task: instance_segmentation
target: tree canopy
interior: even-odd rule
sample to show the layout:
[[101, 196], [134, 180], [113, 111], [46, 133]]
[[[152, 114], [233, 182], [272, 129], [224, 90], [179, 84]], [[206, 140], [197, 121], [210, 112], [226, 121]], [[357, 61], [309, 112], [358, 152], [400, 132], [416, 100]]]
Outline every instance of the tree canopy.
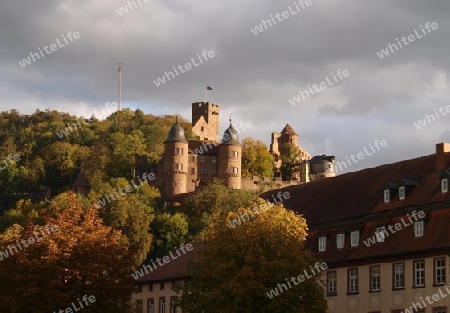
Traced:
[[[127, 312], [127, 306], [131, 296], [132, 282], [130, 276], [133, 264], [128, 242], [123, 240], [122, 232], [105, 225], [98, 215], [97, 209], [93, 206], [86, 208], [72, 194], [67, 197], [67, 204], [61, 207], [54, 201], [42, 215], [42, 224], [36, 224], [30, 221], [24, 228], [16, 224], [7, 229], [0, 237], [0, 251], [8, 253], [0, 264], [0, 297], [3, 311], [16, 312], [52, 312], [69, 306], [84, 295], [94, 295], [97, 301], [82, 310], [86, 312]], [[47, 233], [48, 226], [56, 226], [56, 231]], [[16, 249], [10, 248], [15, 245]]]
[[249, 177], [254, 176], [265, 177], [269, 177], [273, 178], [274, 175], [273, 170], [273, 159], [269, 152], [268, 147], [260, 140], [255, 140], [247, 136], [242, 142], [242, 176], [246, 176]]
[[275, 205], [259, 199], [250, 206], [243, 207], [212, 223], [206, 232], [204, 247], [197, 260], [189, 265], [188, 271], [191, 279], [183, 285], [178, 287], [181, 297], [180, 303], [183, 309], [193, 313], [198, 312], [313, 312], [317, 313], [326, 312], [322, 283], [319, 277], [321, 272], [309, 273], [310, 278], [294, 285], [289, 290], [282, 292], [277, 296], [269, 297], [270, 291], [278, 287], [278, 284], [286, 284], [291, 277], [297, 277], [315, 266], [318, 262], [304, 246], [307, 227], [305, 219], [291, 211], [286, 210], [281, 204]]

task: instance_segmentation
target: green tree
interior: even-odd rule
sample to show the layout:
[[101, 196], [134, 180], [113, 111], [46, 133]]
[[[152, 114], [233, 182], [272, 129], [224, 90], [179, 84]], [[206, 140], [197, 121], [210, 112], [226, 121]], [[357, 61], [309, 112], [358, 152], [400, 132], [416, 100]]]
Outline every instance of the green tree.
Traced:
[[[208, 228], [204, 249], [199, 255], [198, 260], [190, 264], [188, 268], [190, 279], [183, 285], [177, 288], [181, 296], [180, 304], [183, 309], [191, 313], [202, 312], [283, 312], [319, 313], [326, 312], [326, 303], [323, 296], [324, 291], [319, 276], [321, 272], [309, 273], [310, 278], [296, 284], [292, 283], [292, 288], [271, 298], [267, 294], [280, 284], [300, 275], [314, 267], [316, 261], [311, 252], [304, 248], [307, 227], [305, 219], [291, 211], [285, 209], [281, 204], [275, 205], [259, 199], [252, 207], [242, 208], [234, 212], [230, 212], [227, 217], [214, 223]], [[232, 222], [246, 215], [248, 219], [242, 221], [240, 226]]]
[[282, 164], [280, 169], [282, 176], [282, 180], [289, 180], [294, 178], [295, 173], [298, 173], [300, 169], [302, 160], [300, 150], [293, 144], [289, 143], [285, 143], [280, 147], [280, 151]]
[[121, 132], [117, 132], [111, 135], [111, 144], [113, 148], [113, 157], [110, 161], [110, 165], [109, 171], [113, 173], [117, 177], [133, 177], [133, 172], [135, 161], [135, 154], [143, 155], [145, 152], [145, 140], [143, 132], [140, 130], [136, 130], [129, 134], [126, 134]]
[[242, 176], [249, 177], [253, 176], [266, 177], [273, 177], [273, 159], [269, 152], [268, 148], [263, 142], [259, 140], [255, 140], [247, 136], [242, 142]]
[[[103, 199], [106, 205], [99, 207], [100, 216], [102, 217], [106, 225], [113, 227], [114, 229], [122, 231], [124, 238], [129, 244], [129, 249], [133, 256], [133, 264], [138, 267], [145, 259], [150, 251], [153, 237], [150, 231], [150, 226], [154, 218], [154, 208], [151, 207], [134, 192], [130, 193], [125, 191], [126, 186], [130, 184], [125, 178], [111, 179], [111, 185], [105, 184], [101, 194], [94, 192], [90, 195], [91, 203], [98, 203], [99, 199]], [[106, 195], [110, 196], [110, 202], [103, 198]], [[142, 188], [147, 184], [144, 184], [138, 188]]]
[[180, 246], [181, 243], [185, 243], [188, 235], [188, 223], [187, 218], [184, 214], [178, 213], [172, 214], [164, 212], [156, 216], [151, 226], [153, 237], [154, 235], [154, 247], [152, 250], [151, 258], [165, 256], [170, 251]]
[[190, 237], [198, 240], [202, 240], [201, 233], [215, 218], [226, 215], [229, 212], [237, 209], [237, 208], [251, 204], [258, 196], [256, 192], [248, 190], [238, 190], [225, 187], [220, 181], [215, 181], [189, 195], [185, 202], [181, 205], [180, 210], [188, 216], [189, 232]]

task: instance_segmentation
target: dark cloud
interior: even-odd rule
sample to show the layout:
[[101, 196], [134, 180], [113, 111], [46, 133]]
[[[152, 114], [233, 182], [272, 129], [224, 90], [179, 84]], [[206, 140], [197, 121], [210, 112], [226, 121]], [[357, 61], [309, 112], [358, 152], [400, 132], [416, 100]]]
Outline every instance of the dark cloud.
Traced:
[[[431, 153], [436, 142], [450, 141], [447, 116], [419, 130], [413, 124], [440, 106], [448, 105], [449, 74], [450, 62], [448, 54], [450, 20], [447, 1], [313, 1], [312, 5], [256, 35], [249, 30], [274, 15], [294, 6], [294, 1], [206, 1], [139, 0], [143, 4], [120, 17], [116, 12], [127, 1], [76, 0], [44, 1], [5, 0], [0, 5], [0, 78], [0, 110], [16, 108], [25, 113], [47, 108], [87, 115], [104, 104], [117, 100], [117, 62], [124, 61], [123, 99], [126, 106], [157, 114], [178, 113], [190, 120], [190, 102], [202, 100], [206, 82], [216, 87], [209, 98], [222, 106], [222, 129], [226, 127], [230, 113], [235, 121], [251, 121], [254, 127], [241, 135], [254, 137], [269, 143], [271, 131], [279, 131], [289, 122], [300, 135], [301, 144], [313, 154], [333, 154], [341, 158], [360, 151], [375, 140], [388, 139], [389, 147], [349, 168], [353, 170]], [[293, 107], [287, 101], [309, 85], [320, 82], [337, 69], [348, 69], [352, 75]], [[69, 31], [80, 31], [81, 38], [24, 68], [17, 63], [40, 47], [53, 43]], [[402, 36], [408, 36], [427, 22], [437, 22], [440, 28], [382, 59], [376, 53]], [[187, 62], [204, 50], [216, 52], [214, 58], [158, 87], [152, 82], [174, 67]]]

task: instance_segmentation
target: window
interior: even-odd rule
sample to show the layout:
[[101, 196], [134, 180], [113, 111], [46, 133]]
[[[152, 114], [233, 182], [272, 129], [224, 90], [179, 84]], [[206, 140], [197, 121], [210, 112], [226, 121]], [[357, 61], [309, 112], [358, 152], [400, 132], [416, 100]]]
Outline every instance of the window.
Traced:
[[386, 203], [390, 202], [390, 191], [389, 189], [385, 189], [384, 192], [384, 203]]
[[383, 226], [379, 227], [377, 227], [376, 232], [375, 231], [377, 242], [384, 242], [384, 241], [386, 234], [386, 228]]
[[136, 300], [136, 313], [144, 313], [143, 310], [143, 300]]
[[212, 175], [216, 175], [217, 173], [216, 174], [216, 169], [214, 166], [211, 170]]
[[422, 259], [422, 261], [414, 261], [413, 264], [413, 280], [414, 286], [412, 287], [425, 287], [425, 263]]
[[163, 284], [165, 283], [160, 283], [160, 290], [164, 290], [165, 285]]
[[232, 173], [234, 174], [238, 174], [238, 168], [236, 167], [232, 167]]
[[422, 220], [414, 222], [414, 237], [422, 237], [424, 234], [424, 222], [425, 221]]
[[399, 199], [401, 200], [405, 199], [405, 186], [401, 186], [400, 188], [399, 186]]
[[212, 161], [213, 164], [217, 163], [217, 157], [212, 157], [211, 161]]
[[175, 155], [183, 155], [184, 149], [185, 148], [175, 148]]
[[147, 313], [155, 313], [155, 308], [154, 299], [152, 298], [148, 299], [147, 300]]
[[443, 179], [441, 181], [441, 189], [442, 193], [447, 193], [448, 191], [448, 183], [449, 179], [447, 178]]
[[174, 169], [177, 170], [183, 170], [183, 164], [177, 163], [174, 164]]
[[354, 247], [359, 245], [359, 231], [352, 231], [350, 235], [351, 237], [351, 247]]
[[201, 163], [205, 163], [205, 157], [203, 156], [201, 156]]
[[394, 263], [393, 266], [393, 289], [404, 289], [405, 271], [405, 263]]
[[202, 133], [204, 131], [204, 127], [202, 125], [201, 129]]
[[190, 162], [195, 162], [195, 156], [193, 155], [191, 156], [190, 157]]
[[238, 158], [238, 154], [239, 155], [237, 151], [232, 151], [232, 157], [234, 158]]
[[371, 266], [370, 269], [370, 291], [372, 292], [376, 292], [380, 291], [380, 266], [378, 265], [374, 266]]
[[447, 307], [443, 306], [445, 307], [439, 307], [433, 308], [433, 313], [447, 313]]
[[165, 313], [165, 308], [166, 302], [165, 297], [161, 297], [159, 300], [159, 313]]
[[349, 294], [353, 294], [358, 293], [358, 269], [348, 269], [348, 292]]
[[151, 292], [153, 291], [153, 284], [149, 284], [148, 291]]
[[318, 251], [325, 251], [326, 247], [326, 237], [324, 236], [318, 238]]
[[344, 246], [345, 238], [345, 234], [343, 233], [339, 234], [337, 234], [336, 237], [336, 248], [339, 249], [343, 248]]
[[177, 310], [178, 306], [177, 308], [176, 303], [177, 297], [171, 297], [170, 308], [170, 313], [175, 313], [179, 312]]
[[446, 271], [445, 258], [438, 258], [434, 259], [434, 284], [437, 285], [442, 285], [446, 283]]
[[333, 296], [337, 295], [337, 275], [336, 271], [328, 271], [327, 274], [327, 296]]
[[195, 168], [190, 168], [190, 174], [195, 174]]

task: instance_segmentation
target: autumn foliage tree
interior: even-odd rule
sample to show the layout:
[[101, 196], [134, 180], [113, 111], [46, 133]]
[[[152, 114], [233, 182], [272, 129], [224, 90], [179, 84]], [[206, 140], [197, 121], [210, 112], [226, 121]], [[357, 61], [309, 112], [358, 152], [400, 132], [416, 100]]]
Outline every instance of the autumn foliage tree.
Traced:
[[[130, 274], [133, 269], [128, 243], [122, 240], [122, 233], [103, 224], [94, 205], [85, 209], [73, 193], [66, 197], [66, 203], [63, 207], [54, 202], [45, 211], [41, 212], [42, 225], [57, 225], [57, 231], [48, 234], [33, 244], [9, 255], [0, 262], [0, 303], [2, 303], [2, 312], [17, 312], [26, 313], [51, 312], [70, 307], [72, 302], [76, 303], [85, 295], [94, 295], [96, 301], [83, 309], [83, 312], [128, 312], [128, 305], [133, 288], [132, 280]], [[41, 226], [30, 222], [23, 228], [14, 224], [0, 236], [0, 251], [4, 251], [7, 247], [39, 234]]]
[[266, 177], [273, 177], [273, 159], [269, 152], [268, 147], [260, 140], [255, 140], [247, 136], [242, 142], [242, 176], [247, 177], [255, 176]]
[[[306, 238], [307, 225], [304, 218], [284, 208], [281, 204], [275, 205], [259, 199], [250, 207], [245, 207], [229, 213], [227, 217], [212, 224], [208, 229], [204, 249], [199, 255], [198, 260], [189, 265], [190, 280], [183, 285], [178, 287], [181, 297], [180, 303], [183, 309], [193, 313], [198, 312], [306, 312], [320, 313], [325, 311], [324, 291], [318, 274], [296, 285], [292, 284], [292, 288], [270, 299], [266, 294], [280, 283], [284, 283], [293, 276], [297, 277], [316, 263], [312, 253], [305, 249], [304, 242]], [[235, 223], [239, 218], [241, 223]]]

